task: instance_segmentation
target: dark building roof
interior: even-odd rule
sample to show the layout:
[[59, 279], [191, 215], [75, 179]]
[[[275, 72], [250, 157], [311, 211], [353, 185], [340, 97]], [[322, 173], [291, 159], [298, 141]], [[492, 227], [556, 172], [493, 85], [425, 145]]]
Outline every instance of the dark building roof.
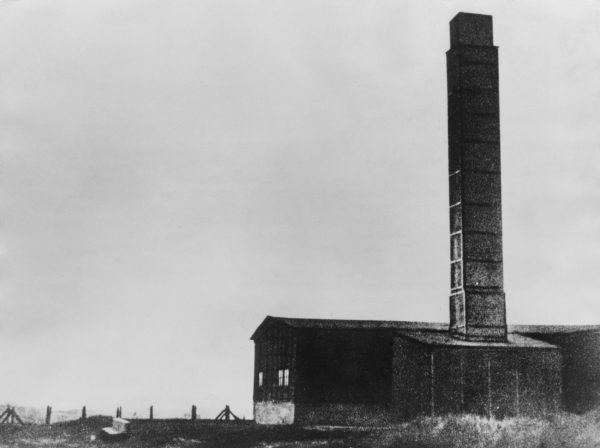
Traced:
[[276, 322], [295, 328], [335, 330], [337, 329], [352, 330], [433, 330], [442, 331], [447, 330], [448, 325], [441, 323], [398, 321], [355, 320], [329, 319], [308, 319], [267, 316], [259, 326], [251, 337], [251, 339], [255, 339], [263, 329]]
[[[400, 321], [356, 320], [328, 319], [310, 319], [267, 316], [252, 335], [250, 339], [256, 339], [263, 330], [274, 323], [282, 324], [293, 328], [304, 329], [343, 330], [383, 330], [398, 331], [404, 335], [430, 344], [441, 345], [481, 345], [481, 343], [467, 343], [461, 340], [451, 338], [448, 333], [448, 323]], [[600, 332], [600, 325], [578, 326], [532, 325], [508, 325], [508, 332], [512, 335], [506, 343], [493, 343], [501, 345], [513, 345], [538, 346], [543, 343], [524, 336], [538, 334], [542, 335], [575, 333], [580, 332]]]
[[267, 316], [296, 328], [310, 328], [333, 329], [419, 329], [442, 330], [447, 330], [448, 324], [444, 323], [420, 322], [410, 321], [357, 320], [329, 319], [313, 319], [293, 318], [277, 317]]
[[564, 334], [584, 332], [600, 332], [600, 325], [508, 325], [509, 332], [525, 334]]
[[524, 336], [518, 333], [508, 333], [506, 341], [499, 342], [485, 341], [473, 341], [463, 340], [452, 337], [448, 331], [429, 331], [425, 330], [405, 331], [400, 330], [398, 333], [408, 338], [427, 345], [465, 347], [470, 347], [519, 348], [544, 348], [553, 349], [558, 348], [551, 344], [529, 337]]

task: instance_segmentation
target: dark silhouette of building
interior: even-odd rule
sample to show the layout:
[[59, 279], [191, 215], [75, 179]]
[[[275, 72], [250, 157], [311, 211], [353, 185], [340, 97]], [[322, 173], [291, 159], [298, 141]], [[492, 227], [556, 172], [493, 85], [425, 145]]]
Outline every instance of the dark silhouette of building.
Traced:
[[451, 49], [447, 52], [451, 270], [450, 324], [412, 322], [294, 319], [268, 316], [255, 332], [254, 413], [257, 423], [368, 423], [410, 418], [424, 414], [471, 413], [499, 417], [526, 415], [543, 415], [564, 409], [581, 413], [598, 404], [600, 399], [600, 326], [507, 326], [503, 280], [498, 73], [498, 49], [493, 45], [492, 16], [460, 13], [450, 22]]

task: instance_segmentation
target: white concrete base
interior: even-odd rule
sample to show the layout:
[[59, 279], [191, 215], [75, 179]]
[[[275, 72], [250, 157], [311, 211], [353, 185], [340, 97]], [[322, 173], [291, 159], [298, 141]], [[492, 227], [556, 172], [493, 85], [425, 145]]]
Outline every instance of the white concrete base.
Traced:
[[256, 424], [292, 424], [294, 421], [294, 416], [295, 406], [293, 402], [278, 402], [269, 401], [265, 402], [254, 402], [254, 419]]

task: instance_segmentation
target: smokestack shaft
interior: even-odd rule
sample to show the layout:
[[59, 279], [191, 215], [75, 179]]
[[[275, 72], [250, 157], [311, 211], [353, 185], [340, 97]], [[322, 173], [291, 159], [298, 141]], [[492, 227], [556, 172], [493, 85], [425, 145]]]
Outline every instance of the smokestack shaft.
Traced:
[[451, 48], [447, 53], [450, 210], [451, 256], [450, 330], [453, 336], [461, 339], [483, 341], [506, 341], [506, 328], [505, 296], [503, 288], [502, 220], [501, 215], [500, 146], [498, 68], [498, 49], [493, 44], [492, 16], [459, 13], [450, 23], [451, 37]]

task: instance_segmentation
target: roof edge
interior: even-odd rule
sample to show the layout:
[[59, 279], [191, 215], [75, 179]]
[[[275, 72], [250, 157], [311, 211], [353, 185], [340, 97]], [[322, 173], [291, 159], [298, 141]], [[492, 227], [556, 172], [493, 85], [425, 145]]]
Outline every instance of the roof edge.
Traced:
[[[275, 322], [293, 328], [308, 328], [338, 330], [414, 330], [444, 332], [448, 330], [448, 323], [412, 321], [378, 320], [344, 319], [325, 319], [293, 318], [267, 315], [251, 336], [249, 340], [255, 340], [265, 328]], [[600, 325], [508, 325], [508, 333], [521, 335], [568, 334], [586, 332], [600, 332]]]

